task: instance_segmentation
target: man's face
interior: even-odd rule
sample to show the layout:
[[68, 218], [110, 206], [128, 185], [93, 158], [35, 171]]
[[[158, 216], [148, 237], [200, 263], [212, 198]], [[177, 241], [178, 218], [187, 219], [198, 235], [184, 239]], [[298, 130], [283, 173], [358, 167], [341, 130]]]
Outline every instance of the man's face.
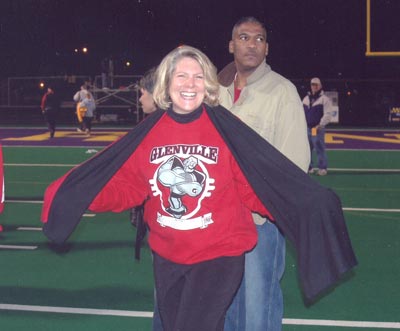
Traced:
[[256, 23], [246, 22], [237, 27], [233, 34], [233, 38], [229, 44], [229, 50], [234, 56], [235, 62], [238, 70], [251, 71], [257, 68], [264, 60], [268, 52], [268, 45], [266, 41], [266, 33], [262, 26]]
[[311, 90], [312, 94], [316, 94], [321, 88], [321, 85], [320, 85], [316, 83], [311, 83]]

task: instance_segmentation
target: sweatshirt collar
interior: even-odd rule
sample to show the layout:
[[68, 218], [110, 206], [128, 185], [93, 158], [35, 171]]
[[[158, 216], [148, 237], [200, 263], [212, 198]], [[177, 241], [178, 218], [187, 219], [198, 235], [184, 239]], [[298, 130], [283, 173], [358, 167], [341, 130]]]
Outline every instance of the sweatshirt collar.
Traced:
[[167, 115], [173, 119], [175, 121], [179, 123], [184, 124], [192, 122], [198, 119], [201, 115], [203, 111], [203, 105], [200, 105], [198, 108], [190, 113], [185, 114], [181, 114], [177, 113], [172, 110], [172, 106], [166, 110], [167, 114]]

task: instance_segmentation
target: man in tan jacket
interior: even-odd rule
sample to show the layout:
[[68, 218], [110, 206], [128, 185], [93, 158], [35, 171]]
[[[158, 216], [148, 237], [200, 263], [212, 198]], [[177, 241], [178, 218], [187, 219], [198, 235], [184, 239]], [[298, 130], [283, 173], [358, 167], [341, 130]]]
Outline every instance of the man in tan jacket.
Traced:
[[[310, 154], [307, 136], [307, 128], [302, 103], [295, 87], [290, 81], [273, 71], [265, 61], [268, 51], [266, 30], [263, 24], [253, 17], [245, 17], [238, 21], [233, 28], [232, 39], [229, 44], [229, 52], [233, 54], [234, 61], [222, 70], [219, 75], [220, 85], [220, 103], [241, 119], [299, 167], [306, 172], [310, 161]], [[245, 274], [240, 288], [228, 312], [224, 331], [281, 331], [283, 312], [283, 301], [280, 284], [285, 265], [285, 239], [274, 224], [267, 219], [254, 215], [254, 220], [257, 226], [258, 236], [257, 246], [250, 252], [246, 254], [245, 265]]]

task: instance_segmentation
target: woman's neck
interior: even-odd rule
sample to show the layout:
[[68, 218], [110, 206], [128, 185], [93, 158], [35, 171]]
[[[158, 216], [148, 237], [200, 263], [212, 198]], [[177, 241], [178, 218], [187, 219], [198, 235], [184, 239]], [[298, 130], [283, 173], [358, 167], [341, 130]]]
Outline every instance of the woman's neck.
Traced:
[[167, 114], [174, 120], [179, 123], [188, 123], [192, 122], [200, 117], [202, 113], [203, 109], [203, 105], [200, 105], [198, 108], [189, 113], [183, 114], [174, 112], [171, 106], [167, 111]]

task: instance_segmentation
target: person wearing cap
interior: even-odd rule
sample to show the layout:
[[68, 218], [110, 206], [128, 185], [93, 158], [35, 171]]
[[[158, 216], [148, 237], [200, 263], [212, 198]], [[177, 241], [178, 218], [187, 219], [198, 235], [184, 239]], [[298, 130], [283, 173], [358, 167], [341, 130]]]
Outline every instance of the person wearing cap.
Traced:
[[327, 97], [322, 89], [321, 79], [314, 77], [310, 81], [311, 90], [303, 100], [303, 105], [305, 113], [307, 124], [308, 137], [310, 146], [311, 156], [309, 170], [310, 174], [314, 173], [313, 161], [312, 160], [313, 151], [315, 148], [318, 161], [318, 169], [317, 174], [321, 176], [327, 175], [328, 160], [325, 148], [325, 127], [330, 123], [332, 116], [332, 103], [329, 97]]

